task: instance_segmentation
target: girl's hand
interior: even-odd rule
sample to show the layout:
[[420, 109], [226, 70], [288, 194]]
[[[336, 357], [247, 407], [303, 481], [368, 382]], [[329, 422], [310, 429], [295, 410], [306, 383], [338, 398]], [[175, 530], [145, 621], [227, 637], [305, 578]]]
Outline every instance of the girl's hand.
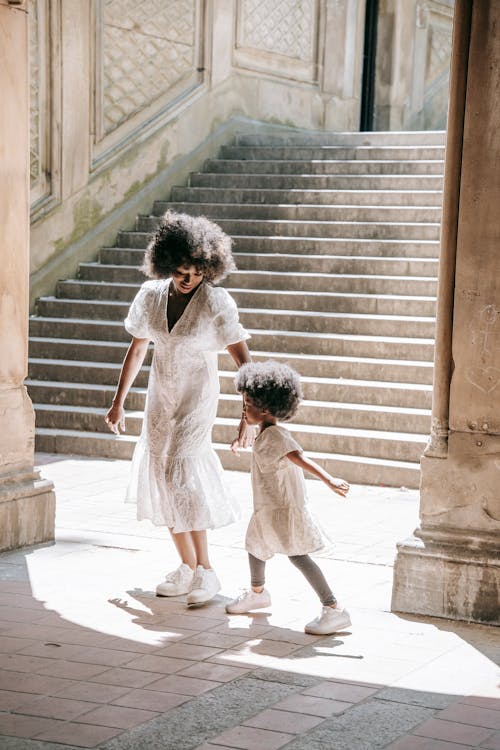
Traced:
[[104, 420], [108, 426], [111, 431], [117, 435], [120, 435], [120, 430], [125, 433], [125, 412], [123, 406], [113, 404], [107, 413]]
[[349, 489], [349, 484], [345, 480], [338, 478], [331, 477], [327, 483], [330, 489], [340, 496], [345, 497]]
[[242, 416], [238, 428], [238, 435], [232, 442], [230, 446], [231, 451], [237, 455], [238, 455], [239, 448], [244, 448], [251, 447], [255, 440], [255, 427], [248, 424], [244, 416]]

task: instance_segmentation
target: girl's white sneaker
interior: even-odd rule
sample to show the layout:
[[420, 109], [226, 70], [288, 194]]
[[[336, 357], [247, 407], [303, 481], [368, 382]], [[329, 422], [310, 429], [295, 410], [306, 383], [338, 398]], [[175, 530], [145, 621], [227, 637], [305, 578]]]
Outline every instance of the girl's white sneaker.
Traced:
[[319, 616], [307, 624], [304, 629], [306, 633], [317, 635], [329, 635], [351, 626], [351, 621], [349, 613], [344, 609], [338, 609], [328, 606], [324, 606]]
[[156, 588], [156, 594], [160, 596], [175, 596], [188, 593], [191, 589], [194, 575], [194, 571], [186, 564], [182, 563], [178, 568], [167, 575], [164, 582], [160, 583]]
[[246, 590], [235, 599], [226, 605], [225, 609], [228, 614], [243, 614], [252, 611], [252, 610], [265, 608], [271, 605], [271, 598], [269, 593], [265, 588], [261, 592], [257, 593], [252, 590]]

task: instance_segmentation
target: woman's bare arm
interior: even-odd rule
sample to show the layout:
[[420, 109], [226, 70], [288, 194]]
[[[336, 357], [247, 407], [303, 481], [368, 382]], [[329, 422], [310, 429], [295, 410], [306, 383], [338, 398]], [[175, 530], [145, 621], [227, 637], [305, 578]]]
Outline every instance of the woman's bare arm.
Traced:
[[105, 421], [108, 425], [111, 431], [118, 434], [125, 431], [125, 420], [124, 403], [127, 395], [143, 363], [149, 344], [149, 339], [141, 339], [133, 337], [124, 359], [115, 395], [111, 407], [106, 414]]
[[[232, 442], [230, 447], [233, 452], [237, 454], [239, 448], [251, 447], [255, 439], [255, 428], [248, 425], [243, 412], [238, 427], [237, 437]], [[243, 364], [251, 362], [251, 356], [246, 341], [241, 341], [234, 344], [227, 346], [227, 350], [239, 369]]]

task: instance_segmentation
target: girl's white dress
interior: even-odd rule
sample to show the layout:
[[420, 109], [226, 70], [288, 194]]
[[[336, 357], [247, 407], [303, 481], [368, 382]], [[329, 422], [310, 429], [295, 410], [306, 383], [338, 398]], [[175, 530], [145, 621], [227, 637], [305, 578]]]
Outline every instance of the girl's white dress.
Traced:
[[127, 331], [137, 338], [146, 338], [154, 342], [154, 351], [149, 380], [142, 431], [133, 455], [131, 480], [127, 492], [127, 501], [137, 502], [137, 519], [149, 519], [156, 525], [165, 525], [177, 532], [215, 528], [231, 523], [238, 517], [236, 506], [224, 482], [222, 466], [211, 444], [211, 431], [215, 419], [220, 388], [217, 364], [217, 351], [250, 337], [239, 323], [236, 304], [226, 290], [201, 282], [181, 317], [169, 333], [167, 319], [167, 307], [170, 279], [145, 281], [132, 303], [125, 324]]
[[303, 470], [286, 458], [287, 454], [294, 451], [302, 452], [302, 449], [287, 430], [279, 425], [270, 425], [258, 435], [253, 448], [251, 471], [254, 509], [247, 531], [245, 543], [246, 549], [254, 556], [262, 560], [268, 559], [276, 553], [282, 553], [289, 556], [306, 554], [317, 551], [330, 541], [312, 517], [307, 507], [307, 494]]

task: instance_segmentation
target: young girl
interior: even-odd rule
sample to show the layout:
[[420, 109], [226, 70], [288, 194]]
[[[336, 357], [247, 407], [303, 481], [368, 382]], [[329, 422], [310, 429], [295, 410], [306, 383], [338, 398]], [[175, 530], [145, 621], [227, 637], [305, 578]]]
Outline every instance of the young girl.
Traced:
[[[235, 269], [231, 251], [231, 240], [218, 226], [205, 218], [166, 212], [147, 249], [143, 269], [154, 280], [143, 283], [131, 306], [124, 325], [133, 338], [124, 361], [115, 397], [104, 420], [115, 434], [125, 430], [125, 398], [142, 365], [150, 341], [154, 341], [154, 353], [149, 380], [142, 432], [135, 448], [127, 500], [137, 502], [137, 517], [169, 528], [180, 558], [181, 565], [167, 576], [156, 588], [157, 595], [172, 596], [187, 594], [188, 605], [205, 604], [217, 594], [220, 584], [209, 560], [206, 529], [224, 526], [235, 520], [237, 512], [223, 479], [221, 464], [211, 445], [211, 431], [216, 415], [219, 392], [217, 352], [225, 347], [238, 367], [251, 359], [245, 340], [250, 337], [239, 323], [236, 305], [226, 290], [213, 285]], [[237, 440], [250, 445], [254, 436], [242, 419]]]
[[[277, 424], [278, 420], [288, 420], [295, 414], [301, 397], [300, 381], [297, 373], [288, 366], [269, 361], [264, 363], [246, 364], [241, 367], [235, 379], [237, 390], [244, 396], [244, 415], [249, 425], [257, 425], [261, 428], [254, 444], [251, 469], [254, 509], [246, 535], [246, 548], [248, 552], [252, 587], [226, 606], [228, 614], [240, 614], [271, 605], [270, 595], [265, 588], [265, 561], [277, 553], [286, 554], [294, 565], [301, 571], [318, 595], [323, 606], [320, 615], [305, 626], [305, 632], [320, 635], [330, 634], [350, 626], [350, 616], [345, 609], [340, 608], [320, 569], [307, 553], [316, 551], [324, 545], [321, 531], [311, 518], [306, 505], [306, 492], [303, 468], [320, 479], [334, 492], [344, 497], [350, 488], [344, 480], [333, 478], [318, 465], [304, 456], [301, 448], [286, 429]], [[232, 450], [239, 448], [237, 440]]]

